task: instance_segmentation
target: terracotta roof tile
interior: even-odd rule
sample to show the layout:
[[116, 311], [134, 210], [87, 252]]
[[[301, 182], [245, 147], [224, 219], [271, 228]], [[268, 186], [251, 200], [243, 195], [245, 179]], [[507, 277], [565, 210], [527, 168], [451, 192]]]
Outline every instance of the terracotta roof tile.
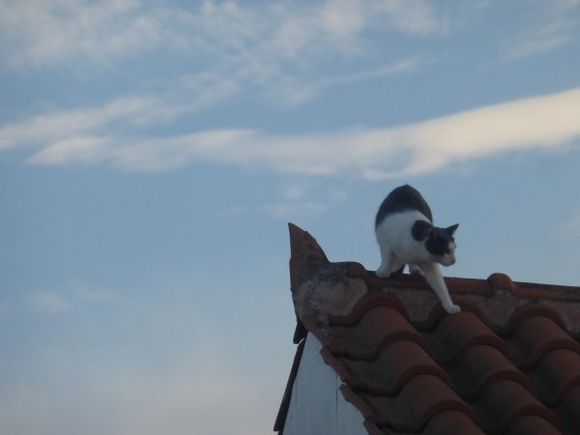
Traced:
[[411, 341], [397, 341], [384, 346], [378, 356], [374, 359], [369, 361], [335, 357], [328, 348], [323, 349], [322, 357], [341, 377], [345, 383], [358, 391], [363, 391], [378, 395], [392, 395], [397, 393], [410, 379], [423, 374], [433, 375], [450, 385], [451, 383], [449, 377], [429, 356], [422, 347]]
[[534, 415], [545, 419], [555, 425], [558, 425], [552, 412], [548, 409], [524, 387], [520, 383], [509, 380], [500, 380], [486, 387], [481, 397], [477, 402], [471, 402], [472, 406], [477, 412], [480, 417], [482, 428], [488, 433], [502, 433], [518, 423], [518, 420], [525, 416]]
[[506, 432], [506, 435], [558, 435], [562, 433], [549, 422], [543, 418], [533, 415], [529, 415], [524, 417], [515, 425]]
[[562, 422], [564, 427], [568, 429], [570, 434], [577, 432], [580, 427], [580, 387], [576, 386], [571, 389], [563, 398], [557, 408], [557, 414]]
[[432, 418], [439, 413], [449, 410], [455, 410], [460, 411], [475, 419], [475, 413], [457, 395], [448, 384], [436, 376], [422, 374], [410, 378], [396, 395], [372, 395], [351, 389], [350, 386], [344, 386], [342, 390], [346, 398], [361, 408], [365, 417], [372, 420], [381, 428], [389, 428], [396, 431], [407, 432], [414, 432], [422, 430]]
[[292, 258], [291, 263], [292, 289], [296, 312], [307, 330], [318, 338], [323, 347], [321, 353], [324, 360], [342, 378], [342, 395], [364, 414], [366, 430], [372, 434], [448, 434], [577, 434], [580, 421], [580, 288], [513, 282], [506, 274], [493, 274], [487, 280], [445, 278], [451, 293], [463, 311], [455, 316], [446, 314], [432, 291], [420, 276], [395, 275], [386, 280], [380, 279], [357, 263], [330, 263], [312, 236], [291, 225]]
[[531, 384], [526, 376], [514, 366], [512, 362], [498, 348], [488, 345], [477, 345], [464, 352], [457, 365], [446, 367], [452, 378], [456, 389], [461, 396], [470, 401], [478, 401], [489, 386], [501, 380], [510, 380], [518, 383], [531, 392], [533, 391]]
[[580, 386], [580, 356], [577, 352], [567, 349], [556, 349], [548, 352], [542, 357], [534, 368], [529, 374], [536, 388], [538, 396], [546, 403], [550, 406], [554, 406], [561, 402], [572, 388]]
[[514, 352], [514, 357], [517, 364], [520, 368], [533, 368], [538, 362], [547, 352], [557, 349], [567, 349], [580, 354], [580, 345], [570, 337], [570, 335], [565, 331], [553, 320], [542, 315], [533, 315], [520, 320], [511, 335], [507, 337], [506, 342], [509, 343]]
[[449, 365], [456, 365], [466, 352], [475, 346], [488, 345], [496, 348], [508, 356], [510, 355], [510, 350], [504, 341], [500, 338], [474, 314], [468, 311], [463, 311], [454, 316], [443, 316], [432, 331], [427, 330], [423, 332], [429, 344], [431, 350], [435, 358], [440, 364]]

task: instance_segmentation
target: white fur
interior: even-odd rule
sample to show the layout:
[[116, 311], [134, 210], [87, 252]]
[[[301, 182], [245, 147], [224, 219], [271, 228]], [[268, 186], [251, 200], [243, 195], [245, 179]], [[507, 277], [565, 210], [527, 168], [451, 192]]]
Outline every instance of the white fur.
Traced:
[[461, 311], [460, 307], [452, 302], [447, 288], [437, 263], [447, 266], [455, 263], [455, 245], [451, 244], [451, 253], [441, 257], [435, 256], [428, 252], [423, 241], [416, 241], [412, 236], [411, 230], [417, 219], [430, 222], [428, 218], [418, 211], [414, 210], [392, 214], [386, 217], [376, 228], [376, 237], [380, 248], [382, 260], [380, 267], [376, 271], [377, 276], [386, 278], [393, 272], [408, 264], [413, 272], [419, 270], [438, 296], [445, 310], [451, 314]]

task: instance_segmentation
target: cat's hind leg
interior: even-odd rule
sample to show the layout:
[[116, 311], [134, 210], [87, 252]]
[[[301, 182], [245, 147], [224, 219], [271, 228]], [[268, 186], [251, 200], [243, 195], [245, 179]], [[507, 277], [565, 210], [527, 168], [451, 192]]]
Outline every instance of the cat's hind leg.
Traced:
[[391, 275], [392, 266], [392, 262], [393, 256], [392, 252], [388, 246], [380, 245], [381, 259], [381, 264], [376, 271], [376, 275], [381, 278], [386, 278]]
[[447, 313], [452, 314], [458, 313], [462, 310], [458, 305], [454, 304], [450, 296], [442, 275], [436, 263], [427, 263], [419, 265], [426, 280], [435, 292], [441, 302], [443, 307]]

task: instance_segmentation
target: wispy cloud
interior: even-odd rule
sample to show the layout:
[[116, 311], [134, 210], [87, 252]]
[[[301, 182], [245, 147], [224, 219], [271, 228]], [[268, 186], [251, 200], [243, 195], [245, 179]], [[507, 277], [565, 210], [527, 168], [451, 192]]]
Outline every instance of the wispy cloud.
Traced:
[[537, 0], [536, 7], [540, 14], [536, 24], [529, 24], [518, 30], [502, 44], [505, 60], [512, 61], [553, 51], [569, 44], [577, 40], [577, 30], [580, 23], [580, 2], [576, 0]]
[[30, 301], [34, 309], [40, 312], [50, 314], [59, 314], [68, 312], [71, 309], [72, 305], [68, 299], [64, 296], [62, 294], [50, 291], [39, 291], [30, 295]]
[[278, 194], [274, 194], [267, 201], [257, 204], [234, 205], [218, 211], [214, 214], [219, 217], [225, 217], [249, 215], [269, 215], [277, 219], [282, 219], [292, 221], [297, 219], [310, 218], [316, 218], [331, 210], [338, 203], [345, 201], [347, 198], [347, 193], [337, 189], [331, 189], [309, 186], [305, 182], [306, 180], [302, 179], [300, 184], [288, 186], [282, 189]]
[[158, 10], [154, 9], [144, 15], [141, 2], [134, 0], [69, 1], [33, 0], [25, 2], [0, 2], [0, 36], [4, 42], [1, 50], [5, 64], [9, 67], [18, 68], [33, 66], [53, 65], [73, 59], [90, 59], [97, 62], [106, 62], [129, 53], [136, 54], [144, 50], [161, 44], [164, 36], [160, 20], [155, 18]]
[[[172, 59], [183, 61], [182, 67], [168, 72], [147, 94], [119, 96], [94, 107], [47, 111], [0, 128], [0, 150], [18, 149], [27, 154], [26, 163], [41, 165], [82, 164], [104, 164], [128, 171], [161, 171], [179, 168], [198, 162], [234, 166], [263, 166], [280, 172], [319, 175], [351, 173], [372, 179], [402, 175], [416, 175], [435, 171], [457, 161], [472, 160], [511, 150], [560, 146], [578, 136], [573, 104], [578, 104], [578, 90], [495, 105], [409, 125], [390, 128], [346, 128], [339, 131], [289, 135], [281, 135], [260, 129], [220, 128], [181, 134], [160, 133], [160, 127], [173, 126], [183, 117], [246, 93], [274, 104], [301, 104], [334, 88], [416, 71], [424, 62], [419, 56], [385, 60], [368, 54], [376, 49], [377, 35], [396, 34], [416, 38], [448, 32], [450, 22], [427, 1], [410, 1], [330, 0], [323, 2], [276, 3], [259, 6], [228, 1], [207, 1], [186, 7], [160, 1], [151, 6], [140, 0], [85, 2], [36, 0], [32, 2], [5, 2], [0, 5], [0, 34], [7, 43], [0, 48], [3, 60], [17, 69], [38, 65], [99, 64], [103, 59], [115, 61], [116, 69], [129, 64], [134, 53], [171, 53]], [[565, 38], [556, 24], [534, 39], [526, 38], [512, 42], [512, 57], [557, 46]], [[574, 5], [572, 1], [561, 1], [560, 15]], [[330, 59], [337, 68], [331, 74], [324, 67]], [[356, 65], [359, 58], [365, 59], [364, 66]]]
[[[155, 101], [166, 100], [164, 106], [194, 111], [249, 92], [274, 103], [287, 104], [303, 103], [328, 88], [367, 79], [407, 72], [410, 68], [409, 60], [379, 58], [380, 62], [358, 66], [357, 60], [371, 58], [379, 52], [376, 34], [421, 37], [444, 32], [447, 26], [445, 19], [426, 1], [327, 0], [323, 2], [272, 3], [259, 5], [229, 1], [206, 1], [185, 5], [161, 1], [152, 3], [141, 0], [59, 1], [36, 0], [29, 2], [0, 2], [0, 63], [7, 70], [16, 71], [52, 68], [61, 71], [84, 69], [93, 74], [95, 69], [108, 71], [132, 69], [135, 62], [158, 63], [170, 58], [162, 72], [150, 69], [147, 86], [155, 88]], [[324, 67], [329, 61], [343, 65], [330, 74]]]
[[[282, 172], [316, 175], [327, 175], [349, 173], [372, 179], [423, 174], [439, 170], [452, 163], [480, 159], [510, 151], [534, 149], [549, 149], [563, 146], [580, 138], [580, 121], [578, 110], [580, 103], [580, 88], [550, 95], [533, 97], [476, 109], [406, 126], [378, 129], [355, 129], [326, 133], [316, 133], [297, 135], [278, 135], [258, 130], [211, 130], [178, 136], [147, 139], [119, 136], [86, 137], [82, 133], [72, 138], [57, 138], [28, 159], [28, 163], [49, 165], [82, 162], [86, 164], [105, 163], [124, 170], [141, 171], [162, 171], [183, 167], [196, 162], [233, 166], [259, 166]], [[38, 135], [34, 132], [37, 122], [17, 126], [28, 135]], [[0, 129], [0, 137], [5, 133]]]
[[575, 30], [575, 25], [567, 20], [562, 20], [528, 31], [511, 39], [504, 44], [505, 56], [506, 60], [516, 60], [527, 57], [540, 54], [554, 50], [564, 46], [573, 40], [573, 33]]
[[[135, 97], [137, 98], [118, 98], [99, 107], [84, 109], [74, 109], [67, 111], [54, 111], [35, 116], [28, 120], [0, 128], [0, 150], [22, 146], [35, 146], [49, 142], [62, 141], [80, 136], [87, 137], [93, 132], [100, 132], [113, 129], [115, 125], [123, 124], [123, 128], [142, 128], [150, 122], [158, 125], [164, 120], [173, 118], [179, 110], [155, 98]], [[89, 144], [85, 143], [76, 146], [86, 148]], [[62, 148], [76, 147], [72, 144]]]
[[260, 51], [288, 60], [297, 55], [326, 48], [351, 51], [356, 46], [357, 38], [370, 27], [380, 24], [385, 29], [412, 35], [424, 35], [444, 31], [447, 25], [445, 19], [438, 14], [429, 2], [422, 0], [396, 1], [346, 0], [328, 0], [321, 2], [295, 2], [291, 5], [280, 3], [254, 5], [231, 1], [216, 1], [206, 0], [189, 5], [178, 5], [162, 1], [153, 3], [142, 0], [57, 1], [35, 0], [24, 2], [1, 2], [0, 7], [1, 38], [13, 44], [3, 44], [2, 52], [5, 62], [14, 67], [54, 64], [73, 59], [83, 58], [97, 63], [127, 56], [134, 57], [147, 50], [180, 50], [186, 55], [229, 52], [232, 58]]
[[349, 74], [337, 75], [304, 84], [302, 80], [288, 79], [281, 81], [276, 89], [272, 89], [270, 93], [274, 99], [288, 105], [303, 103], [313, 99], [319, 95], [334, 88], [376, 80], [384, 79], [390, 76], [401, 74], [410, 73], [418, 69], [421, 62], [416, 58], [409, 58], [394, 63], [363, 71], [359, 71]]

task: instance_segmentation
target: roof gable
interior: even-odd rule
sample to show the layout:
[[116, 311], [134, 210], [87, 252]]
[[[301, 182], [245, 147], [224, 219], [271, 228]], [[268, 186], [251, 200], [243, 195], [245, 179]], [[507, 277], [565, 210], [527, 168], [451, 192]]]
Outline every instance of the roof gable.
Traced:
[[507, 275], [495, 274], [484, 280], [445, 278], [450, 291], [463, 312], [453, 315], [446, 314], [432, 291], [421, 277], [401, 275], [381, 280], [358, 263], [330, 263], [314, 239], [296, 226], [291, 226], [292, 257], [291, 262], [292, 291], [296, 311], [305, 328], [316, 336], [322, 344], [322, 357], [342, 379], [342, 394], [362, 412], [369, 433], [524, 433], [529, 434], [574, 433], [580, 423], [580, 288], [513, 282]]

